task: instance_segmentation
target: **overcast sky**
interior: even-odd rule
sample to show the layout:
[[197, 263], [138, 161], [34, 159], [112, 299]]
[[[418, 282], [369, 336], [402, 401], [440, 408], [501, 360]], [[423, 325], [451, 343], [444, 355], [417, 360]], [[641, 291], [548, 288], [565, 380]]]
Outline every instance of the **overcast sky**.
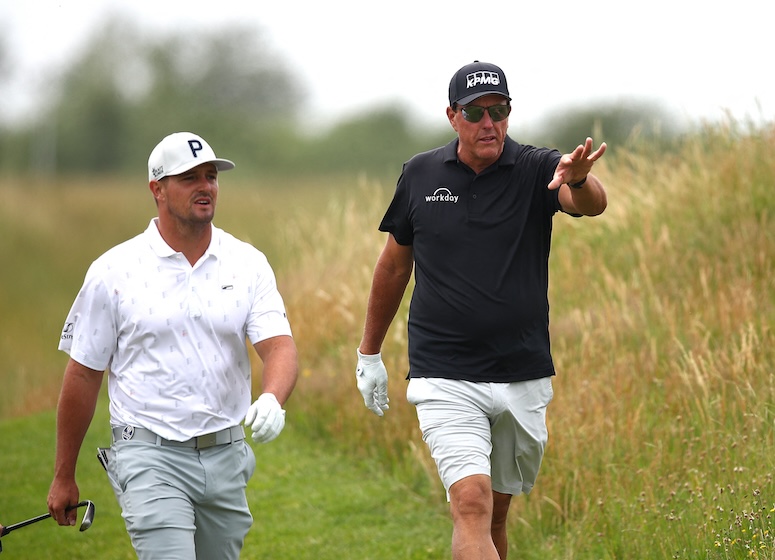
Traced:
[[[739, 120], [772, 121], [775, 116], [775, 79], [772, 61], [772, 6], [767, 0], [738, 0], [731, 2], [684, 0], [653, 0], [636, 4], [625, 0], [505, 2], [483, 4], [454, 0], [316, 1], [154, 0], [0, 0], [0, 18], [16, 69], [16, 84], [40, 87], [40, 77], [68, 60], [111, 10], [141, 22], [150, 32], [167, 28], [194, 32], [203, 25], [216, 25], [253, 22], [268, 34], [269, 41], [310, 93], [309, 115], [312, 122], [326, 122], [379, 104], [398, 103], [425, 122], [443, 124], [448, 84], [455, 69], [476, 59], [497, 63], [505, 71], [515, 106], [510, 125], [535, 122], [553, 110], [583, 103], [634, 99], [658, 101], [682, 120], [718, 120], [729, 114]], [[35, 93], [19, 87], [10, 92], [3, 88], [5, 112], [28, 110]]]

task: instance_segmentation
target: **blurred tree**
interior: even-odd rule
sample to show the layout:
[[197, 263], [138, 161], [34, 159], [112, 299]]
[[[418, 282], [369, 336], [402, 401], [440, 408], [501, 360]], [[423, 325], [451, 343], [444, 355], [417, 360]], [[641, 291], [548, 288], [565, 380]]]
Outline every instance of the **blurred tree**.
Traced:
[[588, 136], [592, 136], [597, 144], [604, 141], [613, 149], [620, 148], [644, 141], [651, 143], [669, 142], [679, 132], [676, 127], [676, 119], [658, 104], [647, 101], [625, 100], [627, 101], [591, 103], [585, 106], [564, 108], [539, 121], [528, 143], [555, 147], [564, 153], [572, 150]]
[[396, 179], [401, 170], [401, 164], [417, 153], [436, 147], [449, 141], [452, 136], [452, 131], [424, 130], [414, 130], [411, 125], [413, 118], [403, 110], [390, 105], [371, 110], [344, 120], [323, 135], [309, 140], [303, 154], [312, 169], [319, 171], [365, 171]]
[[155, 136], [144, 143], [152, 145], [168, 132], [176, 130], [190, 130], [202, 134], [220, 152], [228, 151], [236, 159], [252, 159], [255, 155], [256, 144], [267, 144], [275, 129], [292, 127], [305, 97], [280, 59], [268, 48], [257, 31], [251, 28], [229, 29], [227, 33], [221, 29], [170, 37], [147, 52], [145, 63], [152, 86], [136, 108], [137, 118], [147, 115], [153, 119]]
[[370, 169], [376, 166], [384, 166], [411, 156], [411, 138], [406, 121], [398, 109], [386, 108], [380, 108], [352, 116], [340, 122], [321, 138], [309, 143], [310, 156], [315, 162], [315, 168], [330, 170], [339, 168]]
[[51, 109], [34, 129], [30, 157], [41, 150], [35, 146], [54, 146], [53, 160], [45, 164], [35, 157], [33, 165], [63, 172], [124, 171], [143, 169], [150, 150], [165, 135], [175, 131], [188, 130], [205, 136], [218, 153], [229, 153], [234, 159], [251, 158], [255, 147], [251, 144], [285, 122], [292, 123], [304, 96], [285, 66], [264, 42], [260, 31], [253, 28], [209, 28], [150, 34], [139, 29], [135, 24], [112, 17], [105, 22], [83, 51], [82, 55], [58, 78], [52, 77], [55, 98]]
[[[212, 144], [216, 152], [236, 161], [242, 173], [275, 173], [366, 172], [383, 177], [397, 178], [401, 164], [414, 154], [446, 143], [455, 135], [447, 125], [436, 130], [413, 128], [414, 118], [391, 105], [358, 114], [313, 137], [299, 133], [305, 97], [291, 70], [266, 42], [266, 34], [254, 27], [182, 27], [171, 30], [140, 28], [137, 23], [114, 16], [106, 19], [75, 59], [60, 71], [50, 73], [45, 105], [36, 111], [40, 118], [17, 129], [0, 127], [0, 169], [44, 173], [130, 172], [133, 177], [142, 176], [150, 150], [167, 133], [186, 130], [203, 135]], [[607, 142], [614, 149], [642, 139], [660, 148], [673, 133], [673, 119], [655, 104], [628, 101], [559, 110], [530, 130], [512, 130], [512, 136], [521, 142], [558, 147], [563, 153], [572, 149], [588, 135]], [[7, 54], [0, 36], [0, 73], [5, 69]]]

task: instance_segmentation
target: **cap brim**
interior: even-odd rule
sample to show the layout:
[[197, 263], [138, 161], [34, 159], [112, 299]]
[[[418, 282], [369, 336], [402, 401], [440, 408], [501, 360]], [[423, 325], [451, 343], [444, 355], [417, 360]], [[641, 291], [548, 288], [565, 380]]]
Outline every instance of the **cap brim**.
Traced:
[[493, 94], [499, 95], [506, 98], [510, 101], [511, 99], [510, 97], [499, 91], [483, 91], [485, 92], [480, 92], [466, 96], [454, 102], [460, 105], [465, 105], [483, 96]]
[[220, 171], [227, 171], [235, 168], [235, 164], [232, 161], [224, 159], [217, 159], [212, 162], [216, 164], [216, 168]]
[[219, 158], [212, 159], [201, 162], [196, 161], [192, 162], [188, 162], [178, 168], [172, 170], [163, 176], [172, 176], [181, 174], [200, 165], [211, 163], [215, 164], [217, 171], [227, 171], [235, 168], [235, 164], [230, 160]]

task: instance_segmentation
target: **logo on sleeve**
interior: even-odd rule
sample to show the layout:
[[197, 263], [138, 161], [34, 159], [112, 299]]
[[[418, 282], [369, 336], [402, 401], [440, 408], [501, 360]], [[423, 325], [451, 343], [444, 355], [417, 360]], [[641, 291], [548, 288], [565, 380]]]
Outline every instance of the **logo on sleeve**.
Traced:
[[73, 340], [74, 323], [68, 321], [65, 325], [62, 331], [61, 338], [63, 340]]

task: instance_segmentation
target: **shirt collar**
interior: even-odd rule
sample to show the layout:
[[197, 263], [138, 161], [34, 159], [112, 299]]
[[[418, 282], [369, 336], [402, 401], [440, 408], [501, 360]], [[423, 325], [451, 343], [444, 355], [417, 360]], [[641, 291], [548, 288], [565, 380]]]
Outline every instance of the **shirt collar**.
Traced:
[[[150, 246], [159, 258], [167, 258], [179, 253], [168, 245], [161, 235], [158, 228], [158, 216], [151, 219], [149, 224], [145, 231], [145, 235], [148, 237]], [[212, 235], [210, 243], [202, 258], [204, 259], [211, 255], [217, 258], [220, 252], [221, 240], [220, 236], [221, 230], [216, 227], [211, 225]]]
[[[504, 148], [497, 162], [498, 166], [504, 166], [515, 165], [518, 151], [518, 143], [506, 135], [504, 143]], [[445, 163], [455, 163], [459, 162], [457, 152], [459, 141], [460, 139], [456, 138], [443, 147], [443, 159]]]

